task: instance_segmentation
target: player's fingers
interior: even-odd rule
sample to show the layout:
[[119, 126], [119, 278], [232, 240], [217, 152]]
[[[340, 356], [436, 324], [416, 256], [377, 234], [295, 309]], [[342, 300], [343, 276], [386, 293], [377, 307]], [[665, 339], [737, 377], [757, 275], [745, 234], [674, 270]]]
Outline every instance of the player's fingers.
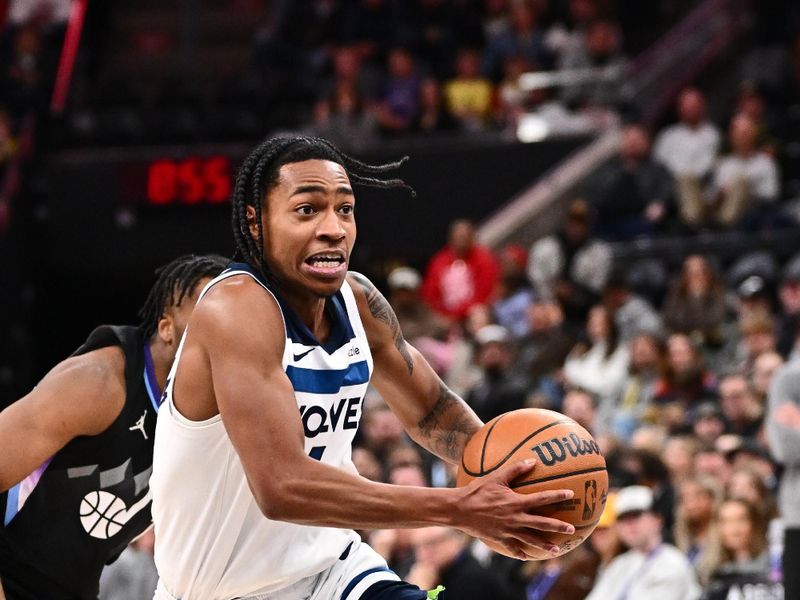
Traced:
[[527, 515], [524, 519], [520, 520], [519, 524], [529, 529], [534, 530], [548, 532], [561, 533], [570, 535], [574, 533], [575, 529], [572, 524], [549, 517], [537, 515]]
[[558, 545], [553, 542], [543, 535], [530, 530], [522, 530], [514, 534], [514, 544], [518, 546], [524, 552], [525, 547], [537, 549], [553, 554], [558, 553], [560, 549]]
[[559, 490], [550, 490], [523, 495], [526, 507], [530, 509], [565, 501], [574, 497], [574, 493], [573, 490], [567, 489], [563, 489]]
[[508, 554], [520, 560], [527, 560], [531, 557], [523, 551], [523, 544], [521, 541], [514, 539], [507, 539], [507, 540], [499, 542]]
[[530, 472], [534, 467], [536, 463], [535, 459], [524, 459], [526, 460], [517, 461], [501, 466], [493, 475], [496, 480], [507, 485], [512, 481]]

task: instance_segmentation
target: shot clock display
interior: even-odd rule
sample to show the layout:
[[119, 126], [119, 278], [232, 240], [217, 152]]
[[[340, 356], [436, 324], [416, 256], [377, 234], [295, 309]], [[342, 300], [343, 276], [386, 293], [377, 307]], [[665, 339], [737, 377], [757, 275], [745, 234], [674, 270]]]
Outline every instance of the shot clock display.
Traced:
[[194, 157], [177, 160], [173, 159], [164, 159], [152, 161], [147, 165], [146, 180], [146, 198], [148, 204], [157, 206], [175, 204], [199, 204], [203, 203], [214, 204], [224, 203], [229, 199], [232, 187], [232, 180], [230, 160], [224, 156], [213, 156], [211, 157]]

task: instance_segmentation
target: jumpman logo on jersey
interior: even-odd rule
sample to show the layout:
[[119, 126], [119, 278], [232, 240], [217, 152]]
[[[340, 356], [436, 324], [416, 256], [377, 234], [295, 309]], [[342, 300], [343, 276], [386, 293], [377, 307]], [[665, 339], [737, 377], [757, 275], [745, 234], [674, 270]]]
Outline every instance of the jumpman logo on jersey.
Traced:
[[148, 438], [147, 434], [144, 428], [146, 416], [148, 415], [146, 410], [141, 417], [137, 421], [133, 426], [129, 427], [129, 431], [140, 430], [145, 440], [149, 439]]

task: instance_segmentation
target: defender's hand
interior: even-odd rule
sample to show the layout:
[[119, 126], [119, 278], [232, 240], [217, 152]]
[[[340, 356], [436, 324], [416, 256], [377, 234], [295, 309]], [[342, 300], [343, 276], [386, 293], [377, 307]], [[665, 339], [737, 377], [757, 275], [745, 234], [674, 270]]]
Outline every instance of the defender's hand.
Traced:
[[505, 465], [488, 475], [475, 479], [459, 490], [462, 495], [457, 505], [458, 512], [454, 526], [475, 537], [501, 545], [512, 555], [524, 560], [530, 557], [523, 549], [528, 546], [554, 553], [559, 551], [558, 546], [548, 539], [547, 532], [571, 534], [575, 531], [571, 524], [537, 514], [540, 507], [570, 499], [574, 496], [573, 490], [553, 490], [523, 494], [515, 492], [510, 486], [512, 481], [532, 471], [536, 460], [526, 460]]

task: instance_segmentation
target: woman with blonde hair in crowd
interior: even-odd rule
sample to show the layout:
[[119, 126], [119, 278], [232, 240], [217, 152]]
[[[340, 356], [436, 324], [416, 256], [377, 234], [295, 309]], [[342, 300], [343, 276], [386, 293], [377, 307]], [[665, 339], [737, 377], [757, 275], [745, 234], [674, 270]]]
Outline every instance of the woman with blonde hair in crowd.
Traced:
[[709, 550], [715, 558], [710, 565], [710, 575], [704, 585], [704, 599], [726, 598], [731, 587], [752, 584], [766, 584], [769, 580], [770, 570], [766, 518], [759, 506], [743, 498], [728, 498], [721, 503], [714, 514], [713, 526], [715, 531]]

